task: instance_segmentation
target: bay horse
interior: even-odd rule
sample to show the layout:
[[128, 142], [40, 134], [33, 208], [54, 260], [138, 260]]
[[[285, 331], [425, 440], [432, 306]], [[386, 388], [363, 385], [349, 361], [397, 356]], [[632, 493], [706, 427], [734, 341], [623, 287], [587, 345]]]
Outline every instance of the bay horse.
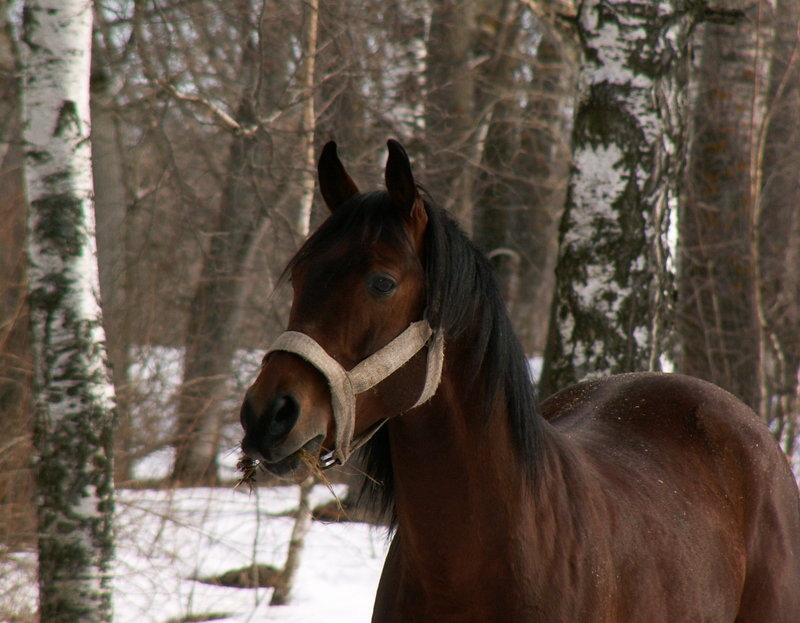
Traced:
[[375, 598], [373, 622], [641, 622], [800, 623], [800, 508], [797, 486], [783, 453], [754, 412], [721, 388], [678, 374], [636, 373], [585, 382], [563, 390], [538, 406], [525, 355], [514, 334], [488, 262], [446, 213], [416, 184], [407, 154], [399, 143], [389, 140], [384, 191], [361, 193], [340, 162], [334, 142], [324, 148], [318, 166], [320, 192], [332, 213], [290, 261], [285, 274], [293, 286], [293, 299], [287, 330], [268, 351], [256, 381], [246, 393], [241, 411], [242, 451], [276, 474], [301, 474], [308, 456], [323, 465], [346, 462], [359, 447], [366, 466], [366, 489], [392, 514], [395, 529]]

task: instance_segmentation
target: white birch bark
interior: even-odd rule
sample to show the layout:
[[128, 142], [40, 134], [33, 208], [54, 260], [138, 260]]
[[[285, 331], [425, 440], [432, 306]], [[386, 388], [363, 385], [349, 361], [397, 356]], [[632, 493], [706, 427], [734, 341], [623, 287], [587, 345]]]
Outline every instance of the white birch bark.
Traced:
[[306, 22], [303, 33], [304, 63], [302, 85], [304, 99], [301, 118], [301, 150], [306, 166], [301, 183], [301, 195], [296, 227], [299, 236], [303, 239], [309, 234], [315, 183], [315, 167], [316, 157], [314, 141], [316, 119], [314, 101], [314, 87], [318, 29], [319, 0], [310, 0], [305, 4]]
[[610, 1], [588, 0], [579, 6], [578, 25], [583, 54], [578, 79], [578, 96], [573, 137], [573, 166], [561, 228], [557, 280], [542, 388], [546, 394], [582, 378], [635, 370], [659, 369], [663, 362], [673, 280], [671, 255], [677, 203], [676, 187], [684, 151], [685, 92], [689, 39], [694, 21], [690, 3], [684, 0]]
[[29, 220], [29, 292], [35, 363], [35, 438], [39, 512], [40, 614], [42, 621], [109, 621], [111, 617], [110, 569], [113, 501], [110, 447], [114, 397], [105, 357], [104, 336], [98, 299], [98, 273], [95, 244], [89, 133], [89, 89], [92, 11], [91, 0], [32, 0], [25, 5], [25, 21], [24, 132]]

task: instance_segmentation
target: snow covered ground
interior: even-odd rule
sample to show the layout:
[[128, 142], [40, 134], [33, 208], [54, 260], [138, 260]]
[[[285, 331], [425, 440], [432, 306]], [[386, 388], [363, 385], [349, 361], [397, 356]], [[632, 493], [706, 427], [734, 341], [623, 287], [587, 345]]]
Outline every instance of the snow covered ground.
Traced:
[[[326, 524], [314, 522], [308, 534], [290, 606], [269, 607], [272, 589], [239, 589], [211, 585], [195, 580], [257, 563], [283, 567], [294, 519], [285, 515], [297, 506], [298, 487], [260, 488], [249, 494], [246, 487], [238, 490], [231, 488], [165, 490], [116, 490], [116, 539], [114, 593], [115, 623], [173, 623], [211, 620], [242, 623], [250, 621], [289, 623], [323, 620], [327, 623], [357, 623], [370, 621], [375, 591], [388, 545], [387, 529], [358, 524]], [[149, 426], [157, 437], [171, 435], [174, 395], [181, 377], [182, 354], [177, 349], [153, 348], [132, 352], [131, 381], [140, 394], [133, 409], [139, 426]], [[0, 623], [33, 620], [37, 595], [35, 555], [5, 553], [0, 545]], [[236, 377], [231, 379], [228, 411], [235, 413], [241, 396], [258, 369], [260, 353], [241, 352], [237, 354]], [[135, 478], [159, 480], [168, 475], [174, 452], [169, 447], [151, 454], [135, 466]], [[221, 452], [221, 477], [234, 480], [238, 451]], [[314, 490], [313, 505], [333, 500], [333, 493], [321, 485]], [[242, 433], [233, 415], [227, 441], [232, 449]], [[337, 495], [344, 496], [344, 488], [333, 488]]]
[[[118, 500], [118, 542], [115, 587], [115, 618], [118, 622], [201, 620], [203, 615], [233, 622], [255, 621], [298, 622], [322, 619], [329, 623], [369, 621], [374, 595], [387, 547], [387, 531], [360, 524], [325, 524], [315, 521], [308, 535], [296, 581], [292, 605], [280, 607], [269, 607], [271, 589], [236, 589], [209, 585], [195, 580], [257, 563], [282, 567], [293, 523], [292, 518], [279, 516], [296, 507], [298, 492], [296, 487], [258, 489], [252, 493], [230, 489], [191, 489], [171, 491], [122, 491]], [[321, 485], [314, 490], [314, 503], [332, 500], [332, 494]]]
[[[268, 606], [272, 589], [240, 589], [210, 585], [197, 580], [256, 563], [282, 566], [294, 520], [283, 515], [297, 506], [297, 487], [261, 488], [251, 493], [233, 488], [130, 491], [117, 491], [117, 539], [114, 590], [115, 621], [121, 623], [199, 621], [212, 620], [228, 622], [268, 621], [278, 623], [297, 623], [323, 619], [327, 623], [354, 623], [370, 621], [373, 599], [388, 544], [386, 530], [361, 524], [328, 524], [314, 522], [308, 535], [290, 606]], [[0, 619], [13, 620], [13, 609], [22, 612], [35, 609], [35, 568], [32, 555], [0, 564]], [[314, 504], [330, 500], [334, 495], [321, 485], [313, 493]], [[2, 601], [13, 598], [18, 602], [15, 607]]]

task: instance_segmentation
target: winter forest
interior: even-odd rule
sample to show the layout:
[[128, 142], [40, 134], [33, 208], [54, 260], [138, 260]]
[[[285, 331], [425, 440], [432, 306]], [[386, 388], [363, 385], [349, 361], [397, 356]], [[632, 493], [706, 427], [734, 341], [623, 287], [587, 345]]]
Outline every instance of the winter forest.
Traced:
[[[236, 492], [240, 402], [269, 344], [285, 328], [292, 291], [279, 280], [288, 258], [328, 214], [317, 189], [316, 166], [323, 145], [333, 139], [361, 189], [381, 189], [388, 137], [405, 144], [417, 179], [489, 256], [517, 334], [531, 361], [541, 398], [584, 378], [643, 369], [686, 373], [718, 384], [744, 401], [764, 420], [800, 474], [800, 3], [796, 0], [360, 0], [62, 0], [0, 0], [0, 436], [0, 621], [45, 621], [110, 621], [113, 600], [116, 620], [188, 621], [267, 619], [268, 588], [237, 601], [203, 602], [192, 578], [273, 560], [281, 580], [301, 598], [318, 589], [299, 585], [320, 537], [306, 520], [314, 504], [330, 499], [326, 484], [276, 488], [279, 494]], [[176, 562], [198, 554], [194, 546], [177, 545], [166, 555], [153, 553], [159, 540], [226, 505], [237, 508], [237, 529], [209, 538], [220, 551], [211, 565]], [[183, 575], [173, 594], [133, 607], [124, 587], [136, 584], [132, 551], [162, 567], [135, 571], [155, 578], [173, 563]], [[370, 569], [373, 592], [386, 540], [360, 525], [357, 539], [336, 534], [360, 562], [344, 563], [333, 553], [331, 594], [336, 595], [336, 564]], [[60, 582], [62, 552], [86, 546], [89, 582]], [[87, 101], [43, 117], [60, 81]], [[359, 470], [328, 474], [343, 505]], [[65, 590], [80, 593], [83, 610], [59, 616]], [[89, 488], [101, 512], [84, 514], [74, 506]], [[373, 593], [344, 593], [369, 615]], [[85, 537], [59, 544], [65, 524]], [[51, 318], [63, 312], [60, 330], [76, 332], [60, 340]], [[62, 180], [77, 178], [66, 204]], [[292, 546], [311, 534], [298, 561]], [[258, 506], [276, 495], [275, 508]], [[69, 136], [70, 148], [51, 142]], [[59, 158], [77, 158], [54, 169]]]

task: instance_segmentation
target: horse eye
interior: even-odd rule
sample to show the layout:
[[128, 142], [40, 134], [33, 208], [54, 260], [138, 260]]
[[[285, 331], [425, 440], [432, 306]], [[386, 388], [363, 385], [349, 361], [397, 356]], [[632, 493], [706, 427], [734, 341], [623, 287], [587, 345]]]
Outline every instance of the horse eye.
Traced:
[[385, 296], [391, 294], [397, 286], [396, 282], [390, 277], [384, 274], [377, 274], [369, 277], [367, 281], [367, 287], [374, 295]]

